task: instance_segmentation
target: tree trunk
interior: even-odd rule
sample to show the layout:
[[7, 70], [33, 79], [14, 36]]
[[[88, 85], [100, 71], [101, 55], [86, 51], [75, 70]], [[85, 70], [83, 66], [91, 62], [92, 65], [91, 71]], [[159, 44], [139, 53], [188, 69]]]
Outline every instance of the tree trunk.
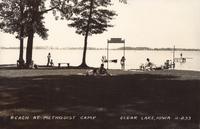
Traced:
[[92, 0], [90, 0], [90, 10], [88, 18], [87, 26], [84, 42], [84, 46], [83, 53], [82, 62], [80, 66], [78, 66], [84, 68], [88, 68], [88, 67], [86, 63], [86, 58], [87, 44], [88, 35], [90, 30], [89, 31], [90, 27], [89, 29], [90, 26], [92, 14], [92, 10], [94, 1]]
[[18, 66], [19, 68], [23, 68], [24, 66], [23, 52], [24, 41], [23, 37], [24, 33], [24, 28], [22, 25], [20, 35], [20, 48], [19, 57], [18, 64], [19, 62]]
[[[26, 50], [26, 67], [28, 68], [32, 68], [33, 66], [32, 54], [33, 48], [33, 41], [35, 30], [36, 18], [37, 12], [38, 14], [39, 5], [36, 3], [35, 2], [33, 7], [34, 7], [34, 8], [32, 12], [31, 11], [32, 15], [32, 19], [30, 29], [28, 33], [27, 49]], [[36, 2], [38, 1], [34, 1]]]
[[27, 47], [26, 52], [26, 64], [27, 68], [31, 68], [33, 64], [32, 57], [33, 42], [34, 33], [33, 30], [31, 30], [28, 35]]
[[24, 39], [24, 27], [23, 23], [24, 15], [24, 10], [23, 1], [20, 1], [20, 20], [21, 24], [20, 31], [20, 36], [19, 34], [20, 38], [19, 36], [20, 40], [20, 48], [19, 55], [19, 59], [17, 63], [18, 63], [18, 67], [20, 68], [24, 68], [24, 64], [23, 53], [24, 41], [23, 37]]
[[84, 42], [84, 46], [83, 53], [82, 62], [80, 66], [78, 67], [87, 68], [88, 67], [86, 63], [86, 56], [87, 46], [87, 42], [88, 34], [86, 34], [85, 37]]
[[22, 61], [23, 59], [23, 39], [24, 38], [20, 39], [20, 50], [19, 57], [19, 61]]

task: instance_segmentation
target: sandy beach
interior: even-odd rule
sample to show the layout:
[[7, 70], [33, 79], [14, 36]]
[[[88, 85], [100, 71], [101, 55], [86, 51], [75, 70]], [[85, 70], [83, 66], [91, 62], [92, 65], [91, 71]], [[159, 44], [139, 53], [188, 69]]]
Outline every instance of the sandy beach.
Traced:
[[31, 69], [27, 70], [11, 69], [0, 69], [0, 123], [1, 121], [0, 128], [5, 129], [59, 129], [63, 128], [72, 129], [100, 129], [104, 128], [113, 129], [192, 129], [198, 129], [200, 126], [200, 94], [200, 72], [192, 71], [171, 70], [155, 71], [139, 71], [131, 70], [127, 71], [115, 70], [108, 70], [113, 76], [85, 76], [87, 69]]

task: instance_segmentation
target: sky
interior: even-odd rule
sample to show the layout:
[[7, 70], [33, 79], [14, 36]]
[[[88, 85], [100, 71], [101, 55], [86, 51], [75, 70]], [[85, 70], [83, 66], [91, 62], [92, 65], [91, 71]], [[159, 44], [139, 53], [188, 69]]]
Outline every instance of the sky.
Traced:
[[[118, 0], [113, 0], [113, 6], [108, 8], [114, 10], [115, 10], [118, 15], [110, 22], [115, 26], [112, 28], [108, 28], [108, 30], [102, 34], [94, 35], [89, 37], [88, 42], [88, 47], [106, 48], [107, 44], [107, 40], [111, 38], [121, 38], [126, 40], [126, 46], [135, 47], [165, 48], [173, 47], [174, 45], [178, 48], [200, 48], [200, 0], [126, 0], [129, 2], [127, 4], [123, 4], [118, 2]], [[48, 34], [49, 34], [48, 40], [41, 40], [36, 34], [34, 40], [34, 46], [38, 46], [63, 47], [83, 47], [84, 43], [84, 37], [75, 33], [75, 29], [67, 26], [68, 21], [64, 20], [63, 21], [59, 20], [56, 21], [54, 17], [51, 12], [45, 15], [45, 25], [49, 30]], [[7, 34], [0, 32], [0, 46], [4, 46], [8, 47], [13, 46], [19, 46], [19, 40], [16, 39], [14, 35]]]

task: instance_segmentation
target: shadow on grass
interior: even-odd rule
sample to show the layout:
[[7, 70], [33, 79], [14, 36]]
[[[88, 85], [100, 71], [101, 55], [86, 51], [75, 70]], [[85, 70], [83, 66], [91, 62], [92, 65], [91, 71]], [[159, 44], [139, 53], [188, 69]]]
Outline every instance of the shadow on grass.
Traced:
[[[163, 129], [193, 129], [198, 128], [199, 110], [199, 97], [200, 81], [196, 80], [188, 81], [172, 80], [175, 76], [152, 75], [142, 74], [136, 74], [132, 75], [125, 75], [106, 77], [91, 77], [74, 75], [72, 76], [41, 76], [33, 77], [11, 78], [0, 78], [0, 119], [2, 123], [0, 127], [6, 129], [14, 128], [27, 129], [33, 129], [37, 128], [42, 129], [53, 128], [55, 129], [60, 128], [73, 128], [84, 129], [88, 128], [97, 129], [107, 128], [124, 129], [128, 128], [147, 129], [156, 129], [154, 128]], [[14, 120], [10, 120], [10, 115], [26, 115], [30, 116], [37, 115], [70, 115], [70, 116], [74, 115], [78, 117], [83, 115], [87, 116], [90, 115], [98, 117], [94, 120], [75, 120], [71, 121], [53, 120], [49, 121], [41, 120], [30, 120], [24, 121]], [[146, 116], [169, 116], [173, 118], [176, 116], [191, 116], [192, 120], [188, 121], [182, 120], [169, 120], [165, 121], [159, 120], [154, 121], [148, 120], [120, 120], [120, 116], [131, 116], [134, 115], [141, 117]]]

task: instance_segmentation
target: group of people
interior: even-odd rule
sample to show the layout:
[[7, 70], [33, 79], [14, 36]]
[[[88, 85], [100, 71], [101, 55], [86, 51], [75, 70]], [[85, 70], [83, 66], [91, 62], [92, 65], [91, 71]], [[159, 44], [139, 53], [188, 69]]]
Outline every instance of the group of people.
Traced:
[[[87, 76], [111, 76], [111, 75], [107, 70], [106, 68], [105, 70], [104, 64], [105, 62], [109, 62], [108, 61], [105, 56], [102, 56], [102, 60], [101, 58], [102, 63], [99, 68], [95, 68], [91, 70], [88, 70], [86, 73]], [[120, 61], [122, 71], [123, 70], [125, 69], [125, 60], [126, 60], [124, 56], [123, 55]]]
[[[157, 67], [156, 65], [151, 62], [149, 58], [147, 58], [146, 61], [146, 63], [141, 65], [140, 68], [140, 70], [145, 70], [149, 71], [159, 69], [168, 69], [172, 67], [173, 67], [173, 62], [172, 64], [171, 60], [166, 60], [166, 62], [161, 67]], [[95, 68], [86, 72], [88, 73], [85, 75], [92, 75], [96, 76], [97, 75], [110, 75], [106, 69], [104, 68], [104, 64], [107, 60], [108, 61], [103, 55], [101, 62], [102, 60], [102, 63], [100, 67], [99, 68]], [[54, 66], [53, 59], [51, 59], [51, 53], [48, 53], [47, 58], [47, 66]], [[123, 55], [120, 61], [122, 71], [123, 70], [125, 69], [125, 62], [126, 60], [124, 56]]]
[[104, 65], [103, 62], [99, 68], [95, 68], [91, 70], [88, 70], [86, 73], [87, 76], [108, 76], [112, 75], [110, 74], [109, 73], [104, 67]]
[[47, 58], [47, 66], [54, 66], [53, 59], [51, 59], [51, 53], [48, 53]]
[[[106, 56], [102, 56], [101, 62], [103, 63], [101, 64], [108, 63], [110, 61], [110, 62], [117, 63], [117, 59], [113, 60], [107, 60], [106, 57]], [[125, 59], [126, 61], [125, 56], [122, 56], [121, 61], [120, 59], [121, 69], [124, 70], [125, 70]]]
[[153, 70], [156, 66], [151, 62], [150, 63], [150, 59], [148, 57], [146, 60], [147, 62], [146, 63], [141, 65], [140, 68], [140, 70], [145, 70], [149, 71]]
[[164, 63], [164, 65], [162, 65], [159, 67], [152, 63], [148, 57], [146, 60], [147, 62], [146, 63], [141, 65], [140, 68], [140, 70], [152, 71], [153, 70], [159, 70], [173, 68], [175, 67], [175, 64], [170, 60], [166, 60]]

